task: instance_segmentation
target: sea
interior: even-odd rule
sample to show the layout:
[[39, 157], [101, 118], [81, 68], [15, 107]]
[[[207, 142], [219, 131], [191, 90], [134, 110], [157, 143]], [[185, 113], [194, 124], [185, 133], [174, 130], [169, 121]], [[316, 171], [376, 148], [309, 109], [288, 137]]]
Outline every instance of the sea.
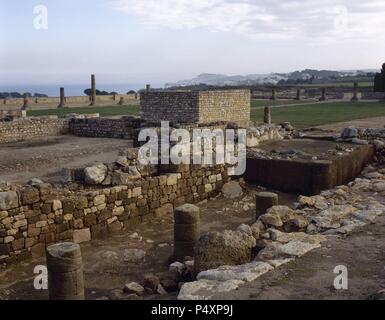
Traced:
[[[50, 97], [58, 97], [60, 93], [60, 88], [62, 85], [65, 89], [65, 96], [84, 96], [84, 90], [91, 87], [89, 83], [84, 84], [64, 85], [57, 84], [49, 85], [43, 84], [41, 85], [37, 84], [29, 85], [31, 84], [21, 85], [0, 85], [0, 92], [18, 92], [22, 94], [27, 92], [32, 94], [36, 93], [48, 95]], [[146, 84], [138, 83], [130, 83], [126, 84], [97, 84], [97, 89], [101, 91], [116, 92], [121, 94], [126, 93], [131, 90], [137, 91], [146, 87]], [[163, 88], [165, 84], [161, 83], [153, 83], [150, 85], [154, 88]]]

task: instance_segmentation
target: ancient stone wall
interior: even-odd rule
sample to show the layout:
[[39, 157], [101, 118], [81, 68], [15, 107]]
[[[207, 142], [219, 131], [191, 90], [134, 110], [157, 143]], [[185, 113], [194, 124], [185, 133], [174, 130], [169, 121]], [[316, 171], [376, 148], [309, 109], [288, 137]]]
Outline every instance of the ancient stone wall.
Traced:
[[36, 118], [26, 118], [24, 119], [17, 119], [13, 121], [8, 121], [0, 122], [0, 143], [8, 143], [21, 141], [39, 137], [60, 135], [65, 134], [69, 132], [69, 119]]
[[251, 103], [251, 95], [250, 90], [223, 90], [219, 91], [203, 91], [199, 92], [199, 122], [204, 123], [218, 121], [224, 121], [240, 123], [250, 121]]
[[140, 114], [141, 118], [147, 121], [157, 123], [160, 121], [169, 121], [173, 123], [191, 123], [199, 121], [199, 93], [196, 91], [176, 91], [174, 92], [147, 92], [141, 95], [141, 103], [140, 101], [141, 109]]
[[[114, 102], [118, 103], [121, 97], [127, 102], [135, 102], [140, 100], [140, 94], [127, 94], [129, 95], [121, 94], [114, 95], [116, 96], [110, 95], [100, 96], [96, 96], [96, 102], [103, 103]], [[39, 98], [33, 97], [29, 97], [28, 99], [31, 106], [35, 104], [43, 105], [46, 104], [50, 105], [51, 104], [60, 104], [60, 97], [43, 97]], [[85, 104], [89, 103], [90, 99], [88, 96], [69, 96], [65, 98], [67, 104]], [[12, 98], [8, 99], [0, 99], [0, 105], [21, 106], [23, 105], [23, 98]]]
[[119, 119], [96, 118], [90, 119], [71, 119], [69, 125], [71, 133], [77, 136], [88, 137], [102, 137], [106, 138], [129, 139], [133, 139], [133, 130], [140, 125], [140, 119], [137, 119], [129, 117], [123, 117]]
[[192, 123], [196, 122], [203, 123], [207, 123], [220, 121], [229, 122], [243, 122], [250, 121], [250, 112], [251, 96], [249, 90], [217, 90], [213, 91], [200, 91], [148, 92], [141, 95], [141, 118], [147, 121], [157, 123], [160, 121], [169, 121], [173, 123]]
[[79, 243], [103, 237], [109, 234], [119, 233], [124, 228], [153, 219], [164, 214], [172, 214], [174, 207], [186, 203], [194, 203], [215, 195], [228, 180], [227, 170], [224, 166], [206, 167], [180, 166], [176, 173], [168, 173], [139, 180], [125, 185], [87, 191], [72, 192], [68, 191], [54, 191], [50, 184], [42, 184], [35, 186], [27, 186], [20, 188], [6, 187], [0, 190], [0, 264], [4, 263], [8, 264], [31, 257], [37, 257], [44, 254], [46, 246], [57, 242], [72, 241]]

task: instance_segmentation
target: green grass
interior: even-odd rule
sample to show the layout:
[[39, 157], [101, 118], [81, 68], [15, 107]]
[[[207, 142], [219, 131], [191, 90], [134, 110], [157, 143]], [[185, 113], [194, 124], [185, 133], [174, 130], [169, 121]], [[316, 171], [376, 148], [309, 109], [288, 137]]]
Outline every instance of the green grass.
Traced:
[[[359, 102], [355, 103], [347, 102], [334, 102], [332, 103], [328, 103], [308, 105], [299, 105], [282, 108], [272, 108], [272, 121], [275, 123], [289, 122], [296, 127], [301, 128], [333, 123], [349, 121], [357, 119], [385, 116], [385, 102], [377, 102], [369, 103]], [[263, 110], [252, 110], [252, 120], [262, 122], [263, 120]]]
[[288, 100], [282, 99], [274, 100], [256, 99], [252, 99], [251, 106], [253, 108], [257, 108], [269, 106], [283, 105], [300, 104], [305, 103], [310, 101], [308, 100], [300, 100], [302, 101], [294, 100]]
[[[345, 87], [352, 88], [354, 83], [354, 81], [350, 81], [352, 82], [332, 82], [328, 83], [312, 84], [308, 84], [300, 85], [303, 87], [315, 88], [326, 87]], [[371, 87], [373, 87], [373, 82], [367, 81], [358, 81], [358, 86], [362, 88]]]
[[68, 114], [75, 113], [80, 114], [99, 113], [103, 117], [113, 116], [128, 115], [139, 115], [139, 106], [135, 105], [131, 106], [118, 106], [113, 106], [89, 107], [65, 108], [57, 109], [35, 110], [29, 110], [27, 113], [28, 116], [39, 116], [56, 115], [60, 117], [63, 117]]

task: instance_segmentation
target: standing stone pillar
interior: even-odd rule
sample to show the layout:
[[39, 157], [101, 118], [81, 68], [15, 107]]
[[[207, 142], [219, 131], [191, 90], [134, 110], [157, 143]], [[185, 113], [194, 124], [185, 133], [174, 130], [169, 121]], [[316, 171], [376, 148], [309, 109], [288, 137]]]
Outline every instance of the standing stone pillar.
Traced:
[[296, 100], [300, 101], [301, 99], [301, 89], [297, 89], [296, 97], [295, 101]]
[[58, 108], [62, 108], [66, 106], [65, 93], [64, 89], [62, 86], [60, 89], [60, 101], [58, 107]]
[[48, 247], [46, 251], [48, 274], [48, 282], [49, 296], [50, 300], [84, 300], [84, 281], [82, 261], [80, 246], [74, 243], [67, 242], [65, 243], [59, 243]]
[[276, 100], [276, 90], [274, 89], [272, 89], [272, 94], [270, 100]]
[[259, 217], [267, 212], [267, 210], [274, 206], [278, 205], [278, 195], [274, 193], [268, 192], [261, 192], [256, 194], [256, 219], [260, 218]]
[[23, 105], [21, 109], [22, 110], [27, 110], [29, 107], [29, 102], [27, 94], [24, 94], [23, 99]]
[[95, 105], [96, 101], [96, 86], [95, 75], [92, 74], [91, 77], [91, 94], [90, 99], [91, 103], [90, 104], [91, 106]]
[[322, 88], [321, 98], [318, 100], [322, 101], [326, 101], [326, 88]]
[[271, 108], [269, 107], [265, 107], [264, 110], [264, 122], [265, 124], [269, 124], [270, 126], [271, 122]]
[[174, 214], [174, 254], [173, 258], [179, 260], [183, 260], [184, 257], [189, 256], [194, 257], [195, 245], [199, 237], [199, 230], [200, 210], [197, 206], [190, 204], [185, 204], [175, 209]]
[[147, 84], [146, 87], [146, 92], [150, 92], [151, 91], [151, 87], [150, 84]]
[[354, 86], [353, 91], [354, 89], [353, 94], [353, 96], [351, 100], [352, 101], [356, 101], [360, 100], [358, 98], [358, 83], [356, 82], [354, 82]]
[[120, 97], [120, 99], [118, 103], [119, 105], [123, 105], [124, 103], [124, 98], [122, 97]]

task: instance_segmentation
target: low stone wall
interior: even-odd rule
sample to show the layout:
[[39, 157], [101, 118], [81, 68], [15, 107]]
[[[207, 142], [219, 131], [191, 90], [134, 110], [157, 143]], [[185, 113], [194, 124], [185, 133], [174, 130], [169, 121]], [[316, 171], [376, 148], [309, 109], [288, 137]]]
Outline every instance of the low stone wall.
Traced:
[[13, 121], [0, 122], [0, 143], [9, 143], [21, 141], [28, 140], [39, 137], [60, 135], [65, 134], [69, 132], [69, 119], [36, 118], [26, 118], [24, 119], [17, 119]]
[[27, 186], [20, 188], [7, 187], [0, 190], [0, 264], [7, 264], [19, 261], [31, 257], [37, 257], [44, 254], [46, 246], [56, 242], [65, 241], [72, 241], [79, 243], [121, 232], [125, 228], [154, 218], [166, 214], [172, 214], [174, 207], [186, 203], [196, 203], [216, 194], [228, 179], [226, 166], [205, 167], [179, 166], [178, 172], [164, 174], [139, 180], [126, 185], [88, 191], [70, 192], [55, 192], [50, 184], [40, 184], [36, 186]]
[[[114, 102], [118, 103], [121, 97], [126, 102], [139, 102], [140, 98], [139, 94], [118, 94], [114, 96], [112, 95], [96, 96], [96, 102], [102, 103], [106, 103], [110, 102], [113, 104]], [[40, 105], [49, 104], [60, 104], [60, 97], [40, 97], [42, 98], [34, 97], [29, 97], [28, 99], [31, 106], [35, 104], [42, 104]], [[90, 100], [89, 96], [67, 96], [66, 99], [67, 104], [87, 104]], [[0, 99], [0, 105], [21, 106], [23, 105], [24, 98], [13, 98], [9, 99]]]
[[140, 119], [135, 118], [131, 117], [124, 117], [120, 119], [92, 118], [94, 119], [76, 119], [74, 118], [70, 120], [69, 125], [70, 130], [73, 134], [77, 136], [88, 137], [102, 137], [106, 138], [129, 139], [133, 139], [133, 130], [139, 126], [140, 126]]

